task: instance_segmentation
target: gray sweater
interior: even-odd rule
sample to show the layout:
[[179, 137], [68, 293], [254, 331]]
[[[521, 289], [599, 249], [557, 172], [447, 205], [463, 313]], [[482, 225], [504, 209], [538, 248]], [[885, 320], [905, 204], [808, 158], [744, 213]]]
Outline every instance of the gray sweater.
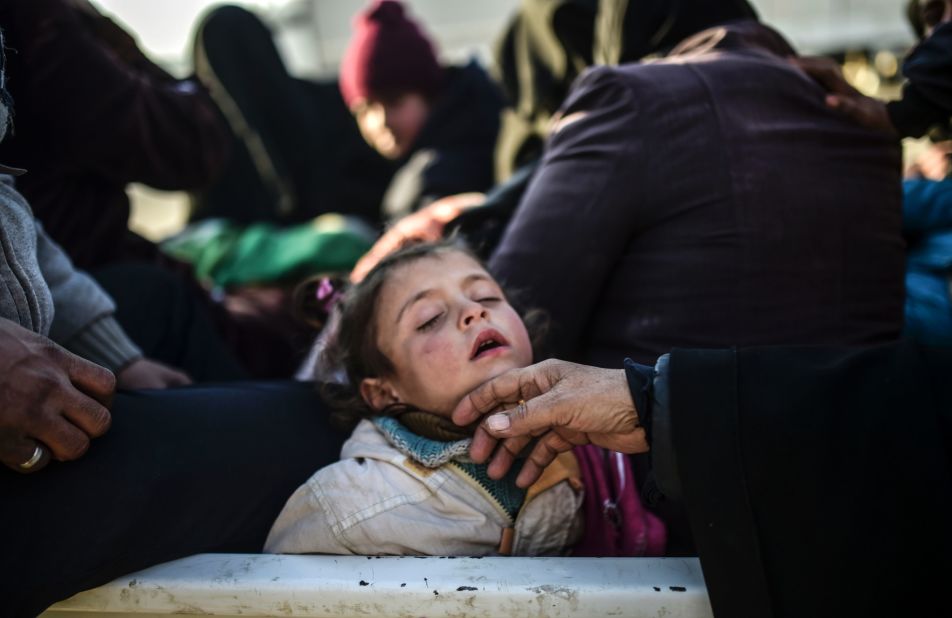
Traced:
[[129, 339], [113, 316], [115, 309], [112, 299], [85, 273], [75, 270], [69, 259], [44, 231], [24, 198], [14, 189], [12, 176], [0, 173], [0, 316], [51, 339], [74, 353], [114, 371], [143, 355], [140, 349]]

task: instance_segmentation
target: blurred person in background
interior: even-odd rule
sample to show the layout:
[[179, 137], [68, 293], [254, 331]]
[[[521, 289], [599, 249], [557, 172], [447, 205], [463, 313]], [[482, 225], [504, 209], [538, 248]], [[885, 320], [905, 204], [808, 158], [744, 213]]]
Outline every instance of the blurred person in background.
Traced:
[[910, 0], [907, 13], [911, 24], [920, 40], [917, 46], [910, 51], [902, 66], [902, 73], [906, 80], [899, 100], [884, 102], [862, 94], [845, 80], [838, 64], [830, 58], [797, 58], [792, 61], [821, 83], [829, 92], [825, 100], [828, 106], [854, 119], [865, 126], [901, 137], [921, 137], [938, 124], [947, 126], [952, 113], [952, 23], [952, 2], [948, 0]]
[[[236, 379], [249, 373], [262, 377], [290, 376], [295, 367], [299, 332], [280, 304], [259, 302], [255, 299], [229, 299], [228, 305], [212, 301], [195, 281], [188, 266], [164, 256], [156, 245], [128, 230], [129, 202], [125, 189], [131, 181], [169, 190], [195, 189], [211, 182], [228, 158], [228, 132], [213, 101], [198, 81], [175, 79], [146, 57], [132, 36], [95, 9], [87, 0], [42, 0], [22, 2], [4, 0], [0, 2], [0, 17], [11, 51], [7, 65], [9, 89], [18, 106], [10, 138], [0, 146], [1, 159], [28, 170], [16, 183], [53, 239], [59, 243], [77, 266], [90, 271], [118, 302], [117, 318], [135, 342], [164, 361], [184, 368], [197, 380]], [[221, 337], [228, 347], [211, 342]]]
[[[863, 95], [846, 81], [837, 63], [827, 58], [802, 58], [793, 60], [829, 90], [825, 100], [827, 105], [860, 124], [893, 136], [920, 137], [932, 128], [947, 132], [952, 110], [952, 3], [948, 0], [912, 0], [908, 6], [908, 17], [920, 40], [902, 65], [906, 80], [900, 100], [885, 102]], [[948, 180], [950, 146], [948, 140], [934, 144], [907, 169], [908, 179], [904, 182], [903, 231], [907, 246], [905, 285], [904, 335], [922, 343], [936, 345], [952, 345], [952, 181]]]
[[[357, 282], [383, 257], [410, 240], [434, 241], [447, 234], [461, 233], [480, 255], [487, 259], [495, 248], [538, 166], [553, 121], [576, 79], [589, 67], [600, 64], [612, 65], [638, 61], [648, 55], [667, 52], [679, 41], [677, 36], [651, 42], [645, 31], [655, 21], [631, 17], [644, 10], [650, 14], [666, 9], [662, 6], [643, 6], [631, 11], [627, 0], [523, 0], [495, 45], [493, 73], [507, 100], [494, 156], [496, 184], [484, 199], [470, 195], [448, 197], [400, 221], [388, 231], [358, 263], [351, 276]], [[695, 16], [693, 10], [682, 11], [681, 22], [697, 20], [703, 24], [715, 11], [727, 16], [755, 16], [752, 7], [736, 14], [736, 3], [728, 2], [721, 7], [712, 6]]]
[[[232, 5], [215, 9], [202, 21], [196, 43], [198, 74], [218, 100], [235, 133], [245, 141], [232, 165], [257, 172], [242, 180], [228, 173], [201, 197], [196, 216], [221, 216], [242, 221], [268, 220], [283, 223], [300, 222], [326, 212], [355, 214], [374, 224], [392, 222], [446, 195], [485, 191], [492, 183], [492, 151], [498, 130], [502, 98], [482, 68], [474, 61], [462, 67], [440, 65], [432, 39], [396, 0], [375, 0], [355, 17], [352, 36], [341, 64], [339, 84], [320, 84], [291, 78], [277, 53], [270, 33], [255, 15]], [[249, 186], [247, 195], [260, 196], [259, 203], [219, 198], [233, 194], [243, 184]], [[375, 153], [368, 156], [368, 143]]]
[[218, 120], [215, 104], [196, 80], [175, 80], [140, 51], [134, 38], [84, 0], [40, 0], [24, 2], [0, 1], [0, 21], [5, 29], [9, 53], [7, 71], [8, 86], [17, 106], [13, 132], [0, 148], [0, 158], [29, 170], [17, 184], [54, 240], [60, 243], [79, 268], [90, 269], [130, 258], [154, 259], [157, 247], [128, 230], [129, 202], [125, 189], [130, 182], [140, 182], [165, 190], [195, 189], [210, 182], [223, 165], [227, 155], [226, 127]]
[[478, 194], [452, 195], [439, 200], [396, 222], [359, 261], [351, 273], [352, 281], [359, 282], [380, 259], [411, 241], [433, 242], [454, 232], [463, 234], [472, 248], [484, 258], [488, 258], [526, 188], [537, 166], [552, 117], [569, 91], [572, 83], [585, 68], [592, 65], [598, 46], [595, 35], [596, 18], [599, 8], [599, 0], [522, 0], [494, 46], [493, 77], [503, 93], [506, 105], [502, 111], [500, 128], [493, 155], [495, 184], [485, 196]]

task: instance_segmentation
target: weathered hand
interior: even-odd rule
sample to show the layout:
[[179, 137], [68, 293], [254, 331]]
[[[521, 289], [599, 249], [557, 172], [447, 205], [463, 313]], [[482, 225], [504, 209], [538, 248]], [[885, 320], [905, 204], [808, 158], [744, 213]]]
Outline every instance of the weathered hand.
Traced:
[[460, 425], [468, 425], [491, 413], [477, 428], [470, 453], [475, 461], [482, 462], [492, 457], [488, 472], [492, 478], [499, 478], [507, 472], [518, 454], [534, 437], [538, 437], [516, 481], [522, 488], [531, 485], [558, 454], [578, 445], [590, 443], [609, 449], [627, 453], [648, 451], [643, 429], [638, 426], [638, 415], [632, 400], [624, 371], [595, 368], [557, 360], [549, 360], [526, 368], [511, 370], [481, 385], [462, 400], [453, 413], [453, 421]]
[[401, 248], [404, 244], [411, 241], [424, 242], [434, 242], [441, 239], [446, 225], [465, 210], [485, 202], [485, 196], [480, 193], [465, 193], [449, 196], [435, 201], [424, 208], [401, 219], [381, 236], [374, 245], [358, 262], [351, 273], [351, 282], [358, 283], [386, 256]]
[[137, 389], [160, 389], [191, 384], [193, 382], [188, 375], [182, 372], [155, 361], [145, 358], [140, 358], [126, 366], [117, 373], [117, 384], [119, 388], [130, 390]]
[[[111, 418], [108, 410], [115, 387], [115, 378], [110, 371], [72, 354], [46, 338], [21, 327], [10, 320], [0, 318], [0, 462], [18, 472], [33, 472], [43, 468], [52, 457], [62, 461], [77, 459], [87, 451], [91, 439], [102, 435], [109, 429]], [[42, 457], [27, 470], [20, 465], [30, 460], [37, 446], [42, 446]]]
[[828, 107], [849, 117], [857, 123], [868, 128], [881, 131], [896, 136], [897, 132], [888, 114], [885, 103], [876, 99], [862, 94], [846, 81], [838, 64], [829, 58], [821, 57], [796, 57], [788, 59], [791, 63], [801, 69], [828, 91], [825, 102]]

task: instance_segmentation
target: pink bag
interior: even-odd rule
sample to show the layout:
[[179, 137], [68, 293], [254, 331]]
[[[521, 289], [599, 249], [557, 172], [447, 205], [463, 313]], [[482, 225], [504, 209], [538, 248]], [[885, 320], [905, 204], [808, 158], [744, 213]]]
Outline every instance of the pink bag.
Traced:
[[578, 461], [585, 490], [584, 504], [585, 528], [581, 541], [575, 545], [572, 555], [586, 557], [663, 556], [666, 543], [666, 528], [661, 520], [642, 506], [631, 465], [628, 456], [591, 445], [585, 445], [572, 449]]

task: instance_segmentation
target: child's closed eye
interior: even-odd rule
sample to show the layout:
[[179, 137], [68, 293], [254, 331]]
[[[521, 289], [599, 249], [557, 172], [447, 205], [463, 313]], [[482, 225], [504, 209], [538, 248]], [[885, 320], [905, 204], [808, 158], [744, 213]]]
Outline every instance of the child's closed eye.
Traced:
[[424, 332], [429, 330], [436, 326], [439, 320], [442, 316], [444, 312], [441, 312], [436, 315], [418, 326], [416, 330], [420, 332]]

